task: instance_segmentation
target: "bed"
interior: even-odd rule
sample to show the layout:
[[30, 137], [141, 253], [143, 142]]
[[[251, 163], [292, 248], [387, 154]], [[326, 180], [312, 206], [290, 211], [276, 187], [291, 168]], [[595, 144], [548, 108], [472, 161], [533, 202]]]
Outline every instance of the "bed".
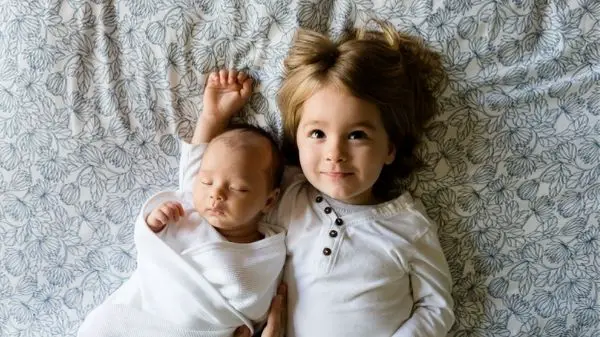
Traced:
[[74, 336], [85, 314], [127, 279], [136, 266], [132, 234], [134, 218], [144, 200], [157, 191], [176, 187], [179, 149], [178, 138], [189, 138], [200, 108], [205, 73], [224, 66], [247, 70], [259, 83], [242, 117], [281, 136], [281, 123], [274, 99], [282, 74], [282, 62], [297, 26], [312, 28], [337, 36], [345, 29], [373, 17], [389, 20], [401, 30], [423, 36], [429, 45], [443, 54], [449, 81], [440, 97], [441, 113], [427, 128], [426, 140], [418, 155], [428, 164], [405, 183], [439, 225], [440, 237], [453, 275], [456, 321], [451, 336], [600, 336], [600, 3], [596, 0], [396, 0], [321, 1], [299, 0], [122, 0], [2, 0], [0, 12], [0, 336]]

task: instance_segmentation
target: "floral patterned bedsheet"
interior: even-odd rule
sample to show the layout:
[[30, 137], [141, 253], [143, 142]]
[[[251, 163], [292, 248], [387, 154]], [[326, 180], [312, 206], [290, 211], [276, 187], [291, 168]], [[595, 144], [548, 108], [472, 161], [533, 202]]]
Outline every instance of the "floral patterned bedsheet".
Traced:
[[600, 336], [600, 2], [596, 0], [364, 0], [353, 1], [265, 0], [91, 0], [1, 0], [0, 5], [0, 336], [73, 336], [85, 314], [125, 280], [136, 266], [131, 223], [142, 202], [156, 191], [175, 187], [179, 152], [178, 137], [189, 137], [200, 107], [205, 72], [224, 66], [246, 69], [260, 82], [244, 117], [280, 134], [281, 122], [273, 99], [282, 75], [282, 62], [297, 26], [319, 29], [336, 36], [347, 26], [359, 24], [374, 16], [390, 20], [400, 29], [421, 35], [443, 54], [450, 80], [441, 100], [443, 113], [427, 129], [427, 142], [419, 154], [429, 165], [406, 183], [440, 225], [440, 236], [453, 273], [457, 320], [452, 336]]

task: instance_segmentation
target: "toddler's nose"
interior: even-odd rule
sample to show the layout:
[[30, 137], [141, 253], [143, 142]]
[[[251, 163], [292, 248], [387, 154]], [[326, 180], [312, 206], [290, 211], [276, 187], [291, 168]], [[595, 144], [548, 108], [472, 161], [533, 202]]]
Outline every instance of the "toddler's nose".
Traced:
[[337, 163], [346, 161], [346, 152], [343, 145], [339, 142], [331, 141], [327, 150], [327, 155], [326, 157], [327, 161], [331, 161]]

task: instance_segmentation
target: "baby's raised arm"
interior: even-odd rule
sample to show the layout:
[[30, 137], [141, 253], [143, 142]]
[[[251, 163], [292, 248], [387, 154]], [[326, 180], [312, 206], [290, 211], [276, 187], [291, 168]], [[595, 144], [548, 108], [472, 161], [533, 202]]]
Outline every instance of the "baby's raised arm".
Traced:
[[225, 130], [230, 120], [243, 106], [249, 98], [252, 92], [252, 79], [247, 76], [244, 72], [238, 72], [235, 70], [221, 70], [218, 72], [213, 72], [209, 76], [203, 99], [203, 111], [198, 120], [192, 140], [192, 144], [198, 144], [207, 143], [220, 134]]
[[179, 190], [183, 192], [191, 192], [194, 178], [199, 170], [204, 152], [208, 143], [225, 130], [230, 120], [246, 103], [252, 92], [252, 80], [245, 73], [232, 70], [223, 70], [209, 74], [208, 82], [204, 92], [203, 110], [197, 121], [193, 137], [190, 143], [183, 142], [181, 152], [179, 171]]

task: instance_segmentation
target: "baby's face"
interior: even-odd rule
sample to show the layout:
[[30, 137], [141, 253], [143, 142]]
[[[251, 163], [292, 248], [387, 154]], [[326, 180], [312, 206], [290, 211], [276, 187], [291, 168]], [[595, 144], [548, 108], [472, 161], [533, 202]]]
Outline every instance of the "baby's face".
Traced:
[[204, 155], [201, 167], [194, 181], [194, 205], [197, 211], [214, 227], [225, 230], [236, 230], [256, 225], [262, 214], [274, 201], [276, 194], [269, 182], [269, 167], [271, 160], [270, 148], [268, 142], [262, 139], [247, 139], [247, 141], [256, 142], [251, 146], [241, 145], [233, 146], [225, 141], [217, 139], [209, 145]]

